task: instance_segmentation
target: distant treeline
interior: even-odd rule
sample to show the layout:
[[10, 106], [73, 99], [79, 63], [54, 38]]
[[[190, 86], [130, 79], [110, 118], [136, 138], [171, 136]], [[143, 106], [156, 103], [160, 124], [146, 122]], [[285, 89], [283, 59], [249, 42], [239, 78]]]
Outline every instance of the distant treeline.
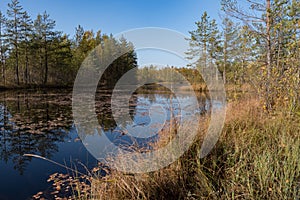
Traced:
[[[222, 0], [221, 4], [223, 21], [221, 27], [205, 11], [195, 25], [195, 30], [190, 31], [190, 48], [187, 52], [187, 59], [197, 60], [188, 67], [179, 70], [189, 81], [196, 82], [201, 80], [194, 69], [203, 70], [212, 66], [218, 66], [209, 72], [212, 78], [217, 71], [221, 72], [224, 82], [238, 86], [245, 84], [251, 84], [259, 95], [266, 110], [272, 110], [273, 106], [286, 105], [295, 110], [300, 100], [299, 86], [300, 78], [300, 2], [295, 0], [268, 0], [252, 1], [248, 0], [241, 4], [234, 0]], [[137, 66], [137, 60], [133, 45], [125, 40], [116, 40], [110, 35], [105, 35], [100, 32], [86, 31], [79, 25], [76, 29], [75, 36], [71, 39], [65, 34], [55, 29], [55, 21], [51, 19], [47, 13], [39, 14], [33, 21], [17, 0], [13, 0], [8, 5], [6, 14], [0, 13], [0, 87], [6, 85], [20, 86], [27, 85], [71, 85], [75, 79], [78, 69], [91, 50], [99, 45], [108, 56], [111, 45], [114, 52], [117, 47], [129, 49], [128, 53], [115, 61], [103, 76], [102, 83], [112, 86], [125, 72]], [[146, 68], [138, 71], [140, 78], [145, 75], [150, 76], [154, 69]], [[168, 69], [156, 75], [165, 80], [168, 75]], [[145, 70], [150, 70], [150, 74]]]
[[75, 37], [71, 39], [64, 33], [55, 29], [55, 22], [46, 11], [42, 14], [38, 14], [36, 18], [32, 19], [20, 4], [18, 0], [13, 0], [8, 5], [6, 14], [0, 12], [0, 86], [16, 87], [37, 86], [67, 86], [73, 83], [80, 65], [87, 56], [91, 50], [100, 45], [104, 48], [109, 49], [109, 45], [118, 46], [129, 49], [128, 53], [122, 56], [111, 65], [109, 70], [103, 77], [102, 82], [112, 84], [114, 79], [130, 69], [136, 66], [136, 56], [132, 45], [125, 40], [119, 41], [114, 38], [110, 35], [102, 34], [100, 30], [95, 33], [92, 31], [86, 31], [80, 25], [76, 28]]
[[195, 84], [204, 83], [204, 81], [201, 75], [197, 69], [193, 68], [184, 67], [178, 68], [173, 66], [169, 67], [160, 68], [156, 66], [152, 65], [149, 66], [141, 68], [139, 68], [137, 72], [137, 78], [139, 81], [146, 80], [155, 80], [159, 82], [171, 82], [175, 83], [177, 82], [181, 82], [184, 80], [188, 81], [191, 84]]

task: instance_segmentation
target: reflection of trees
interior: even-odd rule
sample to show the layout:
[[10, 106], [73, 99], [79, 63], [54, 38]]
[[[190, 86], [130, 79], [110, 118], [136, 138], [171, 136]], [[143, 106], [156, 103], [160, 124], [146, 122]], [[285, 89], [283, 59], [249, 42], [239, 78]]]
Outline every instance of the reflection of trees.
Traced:
[[[109, 131], [113, 130], [118, 126], [113, 118], [111, 106], [111, 102], [112, 90], [103, 90], [103, 89], [97, 91], [95, 99], [95, 107], [98, 120], [99, 123], [104, 130], [105, 131]], [[132, 119], [135, 113], [135, 112], [137, 101], [137, 97], [135, 93], [128, 101], [128, 105], [124, 105], [124, 107], [128, 112], [126, 113], [117, 113], [121, 115], [129, 114]]]
[[[12, 162], [16, 170], [23, 174], [26, 167], [31, 160], [31, 157], [24, 157], [23, 154], [37, 154], [49, 158], [58, 150], [57, 143], [66, 140], [67, 135], [67, 131], [72, 125], [72, 121], [71, 94], [59, 91], [47, 92], [14, 92], [9, 91], [0, 93], [0, 159], [6, 163]], [[168, 101], [172, 98], [187, 98], [183, 92], [182, 96], [173, 96], [166, 92], [151, 90], [147, 93], [146, 91], [134, 93], [129, 101], [129, 107], [126, 105], [132, 120], [141, 118], [143, 112], [150, 108], [151, 104], [164, 100]], [[99, 124], [108, 132], [116, 129], [116, 124], [112, 116], [112, 112], [110, 106], [111, 90], [100, 90], [96, 95], [96, 112]], [[199, 102], [200, 109], [207, 110], [207, 95], [196, 94]], [[147, 103], [144, 105], [140, 105], [140, 98], [146, 99]], [[113, 134], [117, 137], [122, 135], [122, 132], [115, 131]], [[143, 109], [137, 111], [137, 107]], [[142, 123], [148, 120], [144, 118]]]
[[[187, 99], [191, 97], [192, 93], [188, 91], [181, 91], [176, 94], [176, 95], [172, 93], [170, 89], [166, 88], [163, 86], [151, 85], [153, 86], [149, 86], [142, 88], [142, 89], [139, 96], [141, 96], [144, 98], [148, 99], [151, 104], [156, 103], [160, 100], [158, 99], [163, 99], [169, 102], [169, 104], [171, 99], [173, 102], [177, 102], [176, 99], [178, 98], [183, 99]], [[193, 91], [195, 94], [198, 101], [199, 106], [199, 110], [201, 114], [206, 114], [204, 113], [210, 112], [209, 111], [211, 107], [210, 97], [207, 93], [198, 91]], [[174, 91], [178, 90], [175, 87]]]
[[67, 136], [67, 130], [72, 126], [71, 111], [71, 103], [70, 96], [65, 93], [60, 95], [59, 94], [43, 93], [31, 93], [27, 91], [25, 92], [2, 92], [0, 96], [0, 148], [0, 159], [7, 163], [11, 161], [16, 169], [22, 174], [31, 159], [30, 157], [24, 157], [23, 154], [37, 154], [49, 158], [56, 152], [58, 151], [57, 143], [65, 140]]
[[111, 102], [112, 90], [98, 90], [96, 94], [95, 101], [95, 107], [98, 120], [99, 123], [102, 128], [106, 131], [115, 129], [117, 125], [116, 124], [113, 118], [112, 113], [111, 106]]
[[[144, 86], [146, 87], [139, 88], [131, 97], [128, 105], [124, 105], [125, 111], [129, 111], [132, 121], [136, 117], [140, 117], [137, 112], [137, 108], [138, 104], [140, 98], [146, 99], [147, 101], [146, 105], [139, 104], [139, 108], [144, 108], [148, 110], [152, 104], [156, 103], [161, 104], [165, 103], [169, 104], [172, 102], [176, 104], [177, 101], [176, 98], [180, 98], [182, 99], [189, 98], [191, 94], [187, 92], [182, 92], [177, 96], [171, 93], [169, 89], [159, 86]], [[99, 124], [100, 124], [104, 131], [112, 131], [118, 126], [114, 120], [112, 115], [111, 104], [111, 96], [112, 90], [98, 90], [95, 100], [95, 106]], [[198, 101], [199, 107], [199, 112], [203, 114], [207, 113], [211, 106], [209, 106], [210, 102], [209, 97], [207, 94], [199, 92], [195, 92]], [[126, 115], [129, 113], [116, 113], [121, 116]], [[125, 120], [123, 126], [125, 127], [126, 123], [128, 123]]]
[[[104, 133], [111, 142], [123, 149], [129, 150], [133, 147], [141, 149], [146, 149], [151, 148], [151, 142], [156, 141], [158, 138], [156, 134], [148, 138], [136, 138], [127, 133], [126, 127], [131, 126], [142, 126], [147, 125], [151, 122], [149, 110], [153, 104], [160, 104], [166, 111], [167, 116], [166, 117], [167, 121], [162, 129], [166, 129], [170, 126], [175, 126], [171, 123], [171, 119], [180, 120], [181, 113], [180, 110], [179, 99], [189, 102], [192, 94], [189, 92], [182, 91], [175, 95], [171, 93], [171, 91], [166, 88], [159, 87], [160, 90], [155, 90], [158, 86], [153, 87], [148, 85], [137, 90], [128, 101], [128, 105], [123, 105], [118, 108], [124, 106], [123, 112], [119, 109], [117, 114], [120, 119], [118, 119], [119, 127], [117, 125], [112, 115], [111, 104], [111, 91], [98, 91], [95, 98], [96, 100], [95, 106], [99, 123], [105, 132]], [[205, 115], [209, 111], [209, 103], [210, 101], [205, 93], [195, 92], [196, 97], [198, 101], [199, 107], [198, 113]], [[118, 94], [120, 99], [118, 101], [124, 103], [124, 101], [120, 101], [123, 97], [126, 101], [127, 95], [123, 95], [119, 90]], [[135, 124], [129, 124], [127, 117], [122, 117], [128, 115], [128, 109], [131, 119]]]

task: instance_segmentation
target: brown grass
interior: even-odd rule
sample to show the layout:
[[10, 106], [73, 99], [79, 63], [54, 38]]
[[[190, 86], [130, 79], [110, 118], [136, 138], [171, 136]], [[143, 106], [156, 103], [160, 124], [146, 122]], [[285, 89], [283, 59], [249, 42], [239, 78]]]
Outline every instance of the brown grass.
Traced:
[[[203, 159], [199, 159], [199, 153], [201, 146], [201, 139], [203, 135], [201, 131], [192, 146], [180, 159], [168, 166], [158, 171], [141, 174], [127, 174], [117, 171], [112, 171], [106, 177], [102, 178], [95, 173], [90, 180], [91, 187], [86, 198], [77, 198], [80, 199], [275, 199], [296, 199], [300, 197], [300, 134], [300, 117], [288, 115], [282, 110], [267, 114], [261, 109], [259, 101], [255, 98], [248, 97], [240, 100], [228, 103], [226, 122], [221, 136], [217, 144], [211, 153]], [[158, 147], [167, 143], [170, 135], [175, 134], [173, 132], [165, 135], [163, 142], [156, 144]]]

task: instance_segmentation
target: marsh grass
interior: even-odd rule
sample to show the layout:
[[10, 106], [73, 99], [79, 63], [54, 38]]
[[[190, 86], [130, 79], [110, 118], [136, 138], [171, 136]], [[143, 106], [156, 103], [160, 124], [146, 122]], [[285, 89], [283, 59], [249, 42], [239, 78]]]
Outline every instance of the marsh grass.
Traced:
[[190, 85], [193, 87], [186, 86], [182, 86], [178, 88], [178, 90], [187, 91], [194, 91], [203, 92], [207, 92], [208, 90], [207, 85], [204, 83], [197, 83], [199, 84], [194, 84]]
[[[300, 195], [300, 125], [300, 117], [296, 115], [289, 115], [284, 108], [270, 113], [263, 112], [257, 99], [248, 97], [237, 101], [233, 101], [228, 104], [226, 122], [221, 137], [212, 152], [205, 158], [199, 160], [199, 153], [205, 127], [199, 133], [192, 146], [174, 163], [158, 171], [141, 174], [128, 174], [117, 171], [111, 170], [107, 176], [101, 177], [96, 170], [89, 177], [89, 186], [88, 194], [84, 197], [71, 197], [77, 199], [275, 199], [299, 199]], [[156, 148], [166, 144], [170, 140], [169, 134], [173, 137], [176, 133], [172, 131], [161, 138], [163, 141], [156, 144]]]

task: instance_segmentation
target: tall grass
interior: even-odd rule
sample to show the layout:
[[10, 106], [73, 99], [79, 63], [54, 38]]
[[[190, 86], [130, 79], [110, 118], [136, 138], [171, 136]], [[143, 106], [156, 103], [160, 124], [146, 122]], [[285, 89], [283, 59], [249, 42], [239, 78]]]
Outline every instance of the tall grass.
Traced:
[[[254, 98], [247, 98], [232, 102], [228, 104], [227, 117], [222, 135], [214, 149], [208, 156], [203, 159], [199, 159], [199, 152], [201, 145], [202, 132], [195, 141], [191, 148], [179, 159], [174, 163], [158, 171], [142, 174], [127, 174], [117, 171], [110, 171], [109, 175], [100, 178], [95, 172], [90, 178], [90, 188], [85, 198], [76, 197], [79, 199], [275, 199], [300, 199], [300, 117], [286, 114], [285, 109], [268, 114], [263, 112], [258, 101]], [[165, 143], [160, 143], [156, 145], [162, 145]]]

